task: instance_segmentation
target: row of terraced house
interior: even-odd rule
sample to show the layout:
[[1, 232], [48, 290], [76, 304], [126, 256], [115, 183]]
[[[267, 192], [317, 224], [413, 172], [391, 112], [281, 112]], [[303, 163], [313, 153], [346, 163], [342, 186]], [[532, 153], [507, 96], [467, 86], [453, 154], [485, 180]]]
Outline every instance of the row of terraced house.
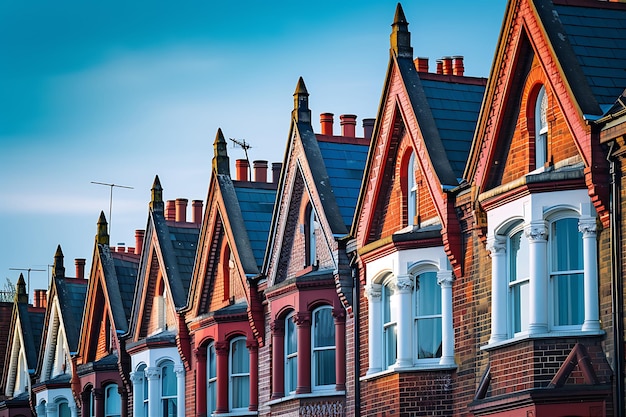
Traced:
[[0, 416], [142, 417], [165, 416], [624, 416], [624, 285], [626, 182], [622, 169], [626, 145], [626, 4], [596, 0], [508, 0], [489, 79], [464, 76], [463, 57], [442, 58], [430, 72], [428, 58], [415, 58], [407, 20], [399, 3], [392, 24], [389, 61], [376, 119], [363, 119], [363, 137], [357, 136], [356, 115], [341, 115], [341, 134], [333, 132], [334, 115], [322, 113], [320, 133], [315, 133], [305, 81], [297, 83], [283, 163], [237, 160], [233, 171], [221, 129], [216, 133], [207, 201], [166, 200], [158, 175], [153, 182], [146, 229], [137, 231], [134, 248], [110, 247], [105, 215], [98, 219], [90, 271], [85, 272], [85, 260], [76, 260], [76, 278], [66, 273], [61, 247], [57, 248], [49, 290], [36, 292], [31, 306], [21, 277], [14, 303], [0, 305], [0, 325], [9, 336], [0, 342], [2, 357]]

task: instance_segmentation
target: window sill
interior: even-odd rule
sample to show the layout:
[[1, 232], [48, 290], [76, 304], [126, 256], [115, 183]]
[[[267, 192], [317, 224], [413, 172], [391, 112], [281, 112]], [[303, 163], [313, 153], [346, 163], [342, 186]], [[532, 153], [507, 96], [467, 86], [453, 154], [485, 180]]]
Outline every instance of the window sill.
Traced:
[[445, 371], [456, 370], [457, 364], [443, 365], [435, 363], [429, 363], [431, 364], [414, 365], [410, 367], [394, 368], [387, 369], [382, 371], [369, 374], [360, 378], [360, 381], [366, 381], [375, 379], [383, 377], [389, 375], [398, 373], [417, 372]]
[[579, 337], [596, 337], [606, 335], [604, 330], [585, 331], [577, 330], [556, 330], [551, 332], [532, 334], [523, 334], [501, 341], [486, 344], [479, 349], [482, 351], [488, 351], [507, 346], [513, 345], [520, 342], [531, 340], [554, 338]]
[[221, 417], [242, 416], [257, 416], [259, 412], [255, 411], [233, 411], [235, 412], [221, 413], [218, 414], [214, 413], [209, 414], [209, 416], [214, 417]]
[[317, 390], [310, 393], [300, 394], [291, 394], [287, 396], [267, 402], [266, 405], [271, 406], [285, 402], [309, 398], [331, 397], [334, 396], [344, 396], [346, 391], [324, 390]]

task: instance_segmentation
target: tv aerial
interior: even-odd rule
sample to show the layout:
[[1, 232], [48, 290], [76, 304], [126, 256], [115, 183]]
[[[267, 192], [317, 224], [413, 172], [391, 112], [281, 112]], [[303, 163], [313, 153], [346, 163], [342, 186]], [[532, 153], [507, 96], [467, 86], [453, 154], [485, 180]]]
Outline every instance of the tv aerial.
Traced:
[[109, 236], [111, 235], [112, 215], [112, 207], [113, 189], [114, 187], [121, 188], [130, 189], [134, 189], [133, 187], [129, 186], [120, 185], [111, 183], [105, 183], [101, 182], [91, 181], [92, 184], [101, 185], [110, 187], [110, 196], [109, 207], [108, 228], [108, 232]]
[[[247, 161], [249, 167], [251, 166], [248, 154], [248, 148], [249, 150], [252, 146], [243, 139], [239, 140], [234, 138], [229, 138], [229, 140], [233, 142], [233, 146], [237, 146], [243, 149], [245, 154], [245, 157]], [[248, 176], [249, 176], [248, 180], [251, 181], [251, 169], [249, 169], [248, 172]]]

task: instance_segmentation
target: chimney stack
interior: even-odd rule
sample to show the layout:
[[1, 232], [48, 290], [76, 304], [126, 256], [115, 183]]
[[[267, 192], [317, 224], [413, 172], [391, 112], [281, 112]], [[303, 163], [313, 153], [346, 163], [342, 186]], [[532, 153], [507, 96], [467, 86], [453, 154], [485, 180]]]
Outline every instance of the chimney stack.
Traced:
[[320, 116], [321, 130], [321, 134], [324, 135], [332, 136], [333, 134], [334, 114], [332, 113], [322, 113]]
[[277, 185], [279, 181], [282, 168], [282, 163], [278, 162], [274, 162], [273, 164], [272, 162], [272, 182]]
[[443, 64], [443, 74], [446, 75], [451, 75], [453, 74], [452, 63], [452, 57], [444, 57], [442, 58]]
[[464, 65], [463, 60], [464, 60], [463, 56], [456, 56], [454, 57], [453, 58], [454, 62], [453, 63], [453, 75], [462, 76], [464, 75]]
[[142, 253], [142, 249], [145, 235], [145, 230], [141, 230], [137, 229], [139, 230], [135, 230], [135, 254], [139, 255]]
[[86, 259], [82, 258], [77, 258], [75, 259], [76, 277], [78, 279], [84, 279], [85, 275], [84, 276], [85, 270]]
[[429, 59], [426, 57], [417, 57], [414, 62], [416, 68], [418, 72], [428, 73], [429, 69]]
[[441, 60], [436, 60], [436, 73], [442, 75], [443, 73], [443, 61]]
[[176, 218], [176, 205], [175, 200], [169, 200], [166, 202], [165, 215], [165, 219], [171, 221], [175, 220]]
[[192, 203], [192, 222], [197, 225], [201, 224], [202, 220], [203, 205], [203, 201], [201, 200], [193, 200]]
[[362, 122], [364, 133], [364, 138], [369, 139], [371, 139], [372, 134], [375, 123], [375, 118], [366, 118], [362, 120]]
[[37, 289], [35, 290], [34, 291], [33, 301], [34, 303], [34, 307], [43, 308], [47, 308], [47, 291], [43, 289]]
[[345, 114], [340, 116], [340, 124], [342, 128], [342, 136], [347, 137], [355, 137], [356, 120], [357, 116], [350, 114]]
[[253, 160], [254, 178], [254, 182], [259, 182], [266, 183], [267, 181], [268, 161], [264, 160]]
[[236, 180], [241, 181], [248, 181], [249, 179], [248, 173], [249, 165], [248, 161], [245, 159], [237, 159], [236, 162]]
[[186, 213], [187, 209], [188, 199], [183, 198], [179, 198], [175, 200], [176, 208], [176, 216], [175, 218], [176, 222], [186, 222]]

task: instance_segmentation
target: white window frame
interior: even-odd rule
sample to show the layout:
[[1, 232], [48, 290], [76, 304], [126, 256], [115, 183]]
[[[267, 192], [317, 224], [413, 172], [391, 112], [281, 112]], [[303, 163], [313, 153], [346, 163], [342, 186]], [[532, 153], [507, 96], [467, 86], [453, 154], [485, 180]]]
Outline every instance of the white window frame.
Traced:
[[[391, 298], [395, 293], [395, 286], [393, 280], [393, 276], [387, 276], [381, 282], [382, 300], [382, 335], [383, 369], [389, 369], [393, 367], [397, 360], [397, 347], [398, 343], [397, 330], [397, 309], [393, 308], [393, 303]], [[393, 349], [393, 359], [391, 362], [390, 350]], [[393, 337], [389, 339], [389, 333], [392, 333]]]
[[[528, 250], [528, 242], [524, 230], [524, 225], [521, 221], [514, 224], [508, 232], [506, 238], [507, 268], [507, 275], [506, 279], [508, 287], [508, 294], [507, 298], [508, 308], [508, 319], [509, 323], [508, 332], [509, 337], [527, 333], [528, 329], [528, 313], [529, 303], [522, 301], [524, 291], [529, 292], [530, 276], [518, 277], [515, 270], [515, 277], [512, 270], [512, 249], [512, 240], [515, 235], [520, 234], [520, 243], [523, 238], [526, 243], [525, 249]], [[516, 330], [515, 314], [519, 309], [520, 325], [520, 329]], [[519, 307], [516, 298], [515, 290], [519, 290], [520, 296]], [[521, 256], [520, 259], [527, 263], [528, 261]]]
[[408, 218], [407, 224], [410, 226], [414, 226], [418, 224], [416, 219], [417, 213], [417, 207], [418, 187], [417, 183], [415, 179], [416, 171], [415, 162], [416, 164], [415, 152], [411, 151], [407, 168], [407, 212]]
[[[171, 400], [175, 400], [175, 411], [177, 414], [178, 408], [178, 386], [174, 362], [170, 360], [166, 360], [158, 364], [161, 372], [160, 385], [160, 413], [162, 417], [168, 417], [166, 411], [165, 404], [170, 402]], [[173, 394], [167, 395], [163, 392], [163, 388], [166, 375], [164, 371], [167, 367], [171, 367], [171, 376], [174, 380], [174, 383], [176, 387], [176, 390]]]
[[206, 363], [207, 369], [206, 373], [207, 379], [207, 415], [212, 415], [217, 407], [217, 357], [215, 349], [215, 342], [210, 342], [207, 347], [207, 359]]
[[545, 86], [541, 86], [536, 98], [534, 111], [535, 113], [535, 169], [542, 169], [547, 161], [548, 155], [547, 146], [548, 126], [546, 113], [547, 109], [547, 96]]
[[[121, 408], [122, 406], [121, 401], [121, 397], [118, 390], [118, 385], [113, 383], [114, 384], [109, 384], [105, 386], [104, 393], [104, 417], [121, 417]], [[111, 405], [111, 400], [117, 400], [117, 410], [111, 410], [109, 409]], [[110, 391], [113, 391], [114, 395], [114, 398], [109, 398]]]
[[[298, 373], [297, 364], [298, 349], [297, 340], [297, 327], [294, 321], [295, 312], [292, 312], [286, 316], [284, 326], [285, 330], [284, 345], [284, 389], [287, 394], [294, 394], [297, 387], [297, 377]], [[295, 347], [294, 351], [290, 352], [291, 343], [290, 342], [290, 331], [293, 332], [294, 339], [293, 347]], [[295, 369], [295, 380], [293, 386], [291, 386], [290, 371]]]
[[[312, 389], [314, 391], [329, 390], [334, 390], [336, 383], [336, 362], [337, 364], [336, 351], [335, 334], [336, 330], [334, 324], [334, 320], [332, 316], [332, 306], [324, 305], [313, 310], [311, 316], [312, 320], [311, 325], [311, 367]], [[317, 314], [322, 311], [328, 311], [333, 322], [332, 326], [333, 332], [333, 344], [324, 346], [316, 346], [315, 326], [316, 328]], [[318, 376], [316, 371], [319, 353], [327, 351], [334, 351], [333, 359], [334, 358], [333, 366], [334, 380], [331, 384], [317, 384]]]
[[[230, 341], [229, 358], [229, 407], [231, 412], [247, 411], [249, 406], [249, 395], [248, 396], [245, 401], [245, 406], [239, 407], [235, 407], [234, 402], [234, 392], [233, 388], [235, 379], [240, 379], [247, 378], [248, 382], [248, 394], [249, 394], [250, 374], [249, 352], [246, 343], [246, 338], [243, 336], [239, 336], [234, 338]], [[234, 373], [233, 368], [233, 346], [242, 342], [248, 359], [248, 367], [247, 372]]]
[[[414, 361], [416, 365], [428, 363], [438, 364], [441, 358], [441, 355], [430, 358], [419, 358], [419, 343], [420, 333], [418, 330], [418, 324], [419, 320], [440, 319], [440, 332], [443, 332], [442, 325], [442, 314], [441, 310], [442, 302], [442, 294], [440, 285], [437, 283], [436, 278], [437, 270], [433, 268], [422, 268], [413, 272], [414, 287], [412, 296], [413, 326], [413, 331]], [[421, 275], [431, 273], [435, 274], [435, 285], [437, 285], [439, 296], [439, 314], [418, 314], [419, 305], [420, 285], [419, 279]], [[443, 340], [440, 341], [443, 345]]]

